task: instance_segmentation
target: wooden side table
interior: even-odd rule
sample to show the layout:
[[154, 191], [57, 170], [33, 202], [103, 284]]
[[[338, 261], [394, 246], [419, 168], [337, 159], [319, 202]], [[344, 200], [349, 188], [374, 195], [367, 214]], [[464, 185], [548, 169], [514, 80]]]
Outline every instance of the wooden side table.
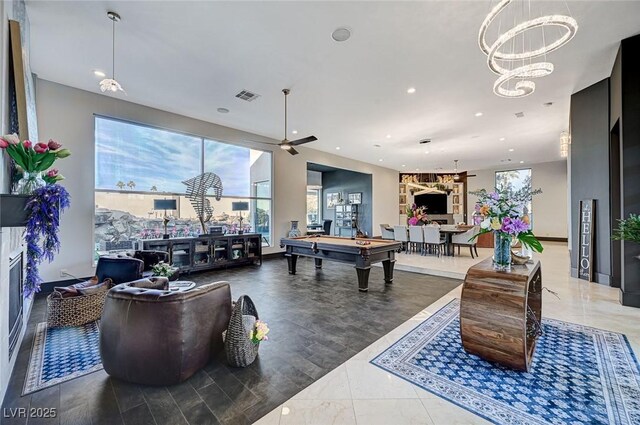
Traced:
[[492, 259], [489, 258], [473, 266], [468, 270], [463, 286], [460, 307], [460, 330], [463, 347], [468, 353], [476, 355], [486, 360], [496, 362], [518, 370], [529, 371], [540, 329], [542, 300], [541, 295], [542, 283], [540, 262], [536, 260], [535, 264], [513, 265], [511, 272], [498, 272], [493, 269]]

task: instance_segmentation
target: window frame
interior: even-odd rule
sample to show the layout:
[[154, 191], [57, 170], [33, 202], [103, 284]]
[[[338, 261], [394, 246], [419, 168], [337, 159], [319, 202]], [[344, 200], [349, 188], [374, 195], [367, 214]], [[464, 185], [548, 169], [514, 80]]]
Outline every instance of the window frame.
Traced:
[[[266, 200], [270, 201], [271, 208], [269, 218], [269, 224], [268, 247], [273, 247], [273, 236], [274, 232], [273, 225], [275, 211], [274, 192], [274, 180], [275, 174], [274, 170], [275, 160], [273, 151], [265, 148], [258, 148], [240, 143], [235, 143], [228, 140], [210, 136], [205, 136], [198, 134], [157, 125], [151, 124], [95, 113], [93, 114], [94, 136], [93, 144], [94, 150], [93, 158], [94, 166], [93, 175], [94, 179], [93, 186], [93, 201], [95, 210], [95, 193], [100, 192], [117, 192], [131, 194], [140, 194], [144, 195], [153, 194], [161, 194], [164, 196], [186, 196], [186, 190], [184, 193], [168, 192], [158, 192], [138, 190], [117, 190], [101, 189], [97, 188], [97, 157], [98, 151], [96, 147], [96, 143], [97, 137], [96, 132], [98, 119], [114, 121], [130, 125], [152, 129], [200, 139], [200, 172], [203, 173], [205, 166], [205, 140], [244, 148], [269, 154], [270, 177], [270, 197], [264, 197], [252, 196], [252, 191], [250, 186], [247, 196], [225, 195], [223, 194], [222, 198], [231, 199], [248, 200], [250, 202], [256, 200]], [[95, 211], [92, 215], [92, 247], [96, 247], [95, 228], [96, 215]]]

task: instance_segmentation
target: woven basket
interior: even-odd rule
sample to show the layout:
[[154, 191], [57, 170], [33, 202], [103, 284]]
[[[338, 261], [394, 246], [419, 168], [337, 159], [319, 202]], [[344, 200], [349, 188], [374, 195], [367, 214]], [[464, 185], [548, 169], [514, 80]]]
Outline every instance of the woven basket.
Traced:
[[101, 317], [107, 293], [107, 291], [103, 291], [95, 294], [63, 298], [54, 298], [51, 293], [47, 298], [47, 327], [80, 326], [97, 320]]
[[[225, 350], [228, 362], [233, 366], [238, 367], [245, 367], [253, 363], [258, 353], [259, 343], [252, 342], [249, 336], [252, 329], [251, 324], [258, 320], [258, 313], [252, 300], [246, 294], [239, 298], [234, 307], [231, 316], [229, 324], [225, 337]], [[255, 321], [248, 321], [247, 316], [255, 317]]]

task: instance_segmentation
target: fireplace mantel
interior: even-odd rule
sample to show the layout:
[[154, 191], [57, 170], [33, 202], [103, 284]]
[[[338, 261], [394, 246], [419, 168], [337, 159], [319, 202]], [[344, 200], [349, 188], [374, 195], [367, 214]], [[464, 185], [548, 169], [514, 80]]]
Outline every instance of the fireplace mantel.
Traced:
[[29, 201], [30, 197], [29, 195], [18, 195], [0, 194], [0, 227], [25, 227], [28, 220], [28, 215], [26, 209], [27, 202]]

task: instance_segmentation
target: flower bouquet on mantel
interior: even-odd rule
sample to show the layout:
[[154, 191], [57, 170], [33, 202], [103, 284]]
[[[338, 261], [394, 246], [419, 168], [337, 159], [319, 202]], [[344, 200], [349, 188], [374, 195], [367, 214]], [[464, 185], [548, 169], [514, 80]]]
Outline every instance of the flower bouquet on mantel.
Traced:
[[488, 192], [484, 189], [470, 193], [477, 196], [478, 200], [475, 207], [476, 212], [481, 215], [483, 219], [480, 225], [481, 231], [470, 239], [472, 240], [482, 234], [492, 232], [494, 233], [494, 254], [493, 261], [495, 270], [508, 272], [511, 268], [511, 244], [518, 240], [522, 245], [539, 253], [543, 251], [543, 247], [531, 230], [529, 217], [524, 208], [534, 194], [542, 193], [540, 189], [517, 192], [498, 191]]
[[71, 153], [68, 149], [64, 149], [61, 144], [51, 139], [48, 143], [42, 142], [34, 142], [27, 140], [21, 142], [16, 134], [11, 135], [6, 135], [0, 138], [0, 148], [6, 151], [16, 164], [22, 174], [15, 190], [15, 194], [31, 194], [37, 189], [43, 187], [47, 184], [53, 184], [65, 178], [55, 168], [51, 168], [56, 160], [68, 157]]

